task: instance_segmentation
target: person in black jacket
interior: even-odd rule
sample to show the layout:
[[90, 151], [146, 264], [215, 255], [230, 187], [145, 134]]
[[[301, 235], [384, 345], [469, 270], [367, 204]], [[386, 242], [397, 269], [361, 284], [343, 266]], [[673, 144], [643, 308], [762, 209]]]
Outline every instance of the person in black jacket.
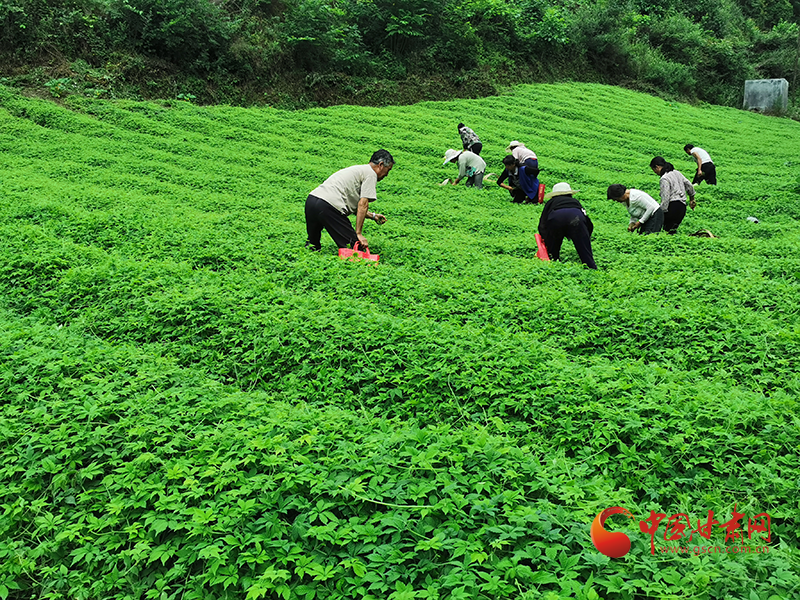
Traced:
[[594, 226], [579, 201], [573, 198], [573, 194], [578, 192], [565, 182], [554, 184], [551, 192], [545, 195], [546, 203], [540, 218], [538, 229], [550, 256], [551, 260], [559, 260], [562, 242], [565, 237], [571, 239], [581, 261], [590, 269], [597, 269], [593, 256], [590, 238]]

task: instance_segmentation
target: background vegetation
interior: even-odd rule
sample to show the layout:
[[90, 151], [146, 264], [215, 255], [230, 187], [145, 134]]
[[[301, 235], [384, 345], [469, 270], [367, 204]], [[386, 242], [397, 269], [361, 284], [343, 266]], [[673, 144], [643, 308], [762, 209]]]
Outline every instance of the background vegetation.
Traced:
[[[0, 91], [0, 598], [331, 599], [700, 599], [771, 600], [798, 597], [798, 548], [800, 281], [797, 187], [800, 124], [724, 108], [695, 108], [608, 86], [535, 85], [488, 99], [384, 108], [341, 107], [294, 112], [69, 97], [63, 105]], [[437, 187], [454, 167], [441, 165], [442, 151], [458, 143], [455, 125], [461, 119], [481, 134], [489, 167], [498, 168], [508, 140], [520, 138], [539, 153], [544, 183], [571, 182], [594, 220], [597, 273], [583, 269], [570, 246], [561, 264], [538, 262], [533, 235], [541, 207], [512, 205], [505, 190]], [[378, 265], [342, 263], [328, 239], [320, 254], [303, 251], [305, 194], [335, 169], [364, 161], [381, 146], [398, 159], [375, 204], [390, 220], [365, 232], [382, 259]], [[773, 518], [769, 554], [654, 555], [635, 521], [612, 520], [633, 539], [632, 551], [622, 559], [606, 559], [591, 544], [588, 525], [600, 510], [618, 504], [644, 520], [652, 511], [727, 522], [735, 508], [750, 518], [765, 511]], [[659, 153], [690, 175], [692, 163], [681, 150], [689, 140], [708, 149], [718, 164], [720, 187], [699, 186], [698, 204], [675, 237], [629, 235], [625, 210], [604, 198], [607, 184], [621, 182], [656, 194], [658, 181], [647, 165]], [[708, 544], [725, 545], [724, 531], [716, 527]], [[699, 228], [710, 228], [718, 239], [690, 237]]]
[[793, 0], [667, 0], [659, 3], [634, 0], [441, 0], [61, 0], [4, 0], [0, 5], [0, 62], [5, 84], [46, 89], [55, 97], [76, 93], [93, 97], [176, 98], [213, 102], [303, 107], [341, 103], [382, 105], [415, 102], [419, 100], [487, 96], [510, 84], [567, 79], [610, 83], [678, 98], [740, 107], [744, 79], [785, 77], [795, 95], [800, 49], [800, 2]]

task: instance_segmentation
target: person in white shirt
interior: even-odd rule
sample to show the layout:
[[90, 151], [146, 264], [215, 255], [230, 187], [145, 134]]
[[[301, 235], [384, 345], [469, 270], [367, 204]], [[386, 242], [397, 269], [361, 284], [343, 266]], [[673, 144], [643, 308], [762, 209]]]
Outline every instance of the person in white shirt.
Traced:
[[697, 166], [697, 170], [692, 182], [694, 186], [705, 180], [710, 185], [717, 185], [716, 168], [708, 152], [703, 149], [687, 143], [684, 147], [684, 151], [695, 159]]
[[[306, 247], [321, 250], [321, 231], [326, 229], [338, 248], [351, 247], [357, 241], [361, 249], [367, 249], [368, 243], [361, 230], [365, 219], [370, 219], [380, 224], [386, 223], [386, 216], [369, 211], [369, 202], [377, 200], [376, 184], [388, 175], [394, 164], [394, 160], [388, 151], [381, 149], [372, 154], [369, 164], [348, 167], [335, 172], [309, 194], [305, 206], [305, 216], [307, 228], [307, 238]], [[347, 217], [352, 214], [356, 214], [356, 225], [355, 230]]]
[[453, 149], [448, 149], [445, 154], [443, 165], [449, 162], [457, 163], [459, 170], [458, 177], [451, 183], [456, 186], [463, 178], [467, 177], [466, 186], [468, 187], [473, 186], [479, 189], [483, 188], [483, 178], [485, 173], [486, 165], [485, 161], [478, 155], [468, 150], [460, 151]]
[[628, 231], [637, 231], [643, 235], [660, 232], [663, 225], [663, 213], [658, 202], [646, 193], [640, 190], [627, 188], [620, 184], [610, 185], [607, 191], [607, 198], [625, 204], [630, 217]]

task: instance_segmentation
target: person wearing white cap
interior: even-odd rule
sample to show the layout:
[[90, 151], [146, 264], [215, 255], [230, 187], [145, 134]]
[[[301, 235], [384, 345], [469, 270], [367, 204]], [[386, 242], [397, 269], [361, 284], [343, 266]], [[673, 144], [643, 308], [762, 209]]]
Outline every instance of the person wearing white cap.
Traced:
[[522, 142], [514, 140], [510, 142], [506, 149], [507, 152], [511, 153], [521, 165], [530, 159], [534, 160], [538, 162], [537, 155], [531, 150], [526, 147]]
[[580, 190], [573, 190], [567, 182], [560, 182], [553, 186], [552, 191], [544, 196], [546, 201], [539, 222], [538, 231], [542, 237], [551, 260], [559, 260], [562, 242], [565, 237], [571, 239], [581, 261], [590, 269], [597, 269], [593, 256], [590, 239], [593, 229], [593, 225], [579, 201], [572, 196]]
[[448, 149], [445, 154], [443, 165], [452, 162], [457, 163], [459, 170], [458, 177], [451, 183], [456, 186], [463, 178], [467, 178], [466, 186], [474, 186], [481, 190], [483, 186], [483, 178], [485, 173], [486, 163], [480, 156], [470, 151], [460, 151], [453, 149]]

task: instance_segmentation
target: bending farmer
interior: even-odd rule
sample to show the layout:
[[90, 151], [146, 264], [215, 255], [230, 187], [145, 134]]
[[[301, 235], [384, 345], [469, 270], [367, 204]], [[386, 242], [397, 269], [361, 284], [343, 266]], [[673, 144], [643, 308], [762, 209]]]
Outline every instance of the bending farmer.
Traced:
[[551, 260], [559, 260], [561, 247], [564, 237], [571, 239], [582, 262], [591, 269], [597, 269], [592, 252], [590, 237], [593, 230], [593, 225], [579, 201], [571, 196], [579, 190], [572, 190], [569, 184], [564, 181], [553, 186], [553, 190], [544, 197], [548, 200], [543, 208], [538, 227], [539, 232], [547, 248]]
[[479, 156], [482, 149], [482, 144], [473, 130], [461, 123], [458, 123], [458, 131], [462, 141], [463, 150], [468, 150]]
[[[513, 152], [502, 159], [505, 169], [497, 181], [498, 185], [508, 190], [512, 197], [512, 202], [517, 203], [528, 202], [538, 202], [539, 186], [538, 173], [539, 175], [538, 160], [534, 152], [528, 149], [520, 142], [512, 141], [506, 150]], [[508, 178], [509, 184], [503, 183]]]
[[456, 186], [463, 178], [467, 178], [466, 186], [474, 186], [481, 190], [483, 186], [483, 178], [485, 173], [486, 163], [480, 156], [468, 150], [462, 151], [458, 151], [454, 149], [448, 149], [445, 154], [443, 165], [449, 162], [457, 163], [459, 170], [458, 177], [451, 183]]
[[636, 189], [629, 189], [620, 184], [615, 184], [608, 187], [607, 198], [625, 204], [630, 216], [628, 231], [637, 231], [641, 234], [659, 233], [662, 229], [664, 214], [659, 205], [654, 199], [644, 192]]
[[684, 147], [684, 151], [695, 159], [697, 166], [697, 170], [692, 182], [695, 185], [705, 180], [709, 185], [717, 185], [716, 173], [715, 166], [709, 154], [705, 150], [687, 143]]
[[[307, 239], [306, 246], [318, 251], [321, 247], [321, 233], [324, 228], [339, 248], [351, 247], [357, 240], [362, 248], [368, 247], [368, 243], [362, 232], [364, 220], [368, 218], [380, 224], [386, 223], [386, 216], [368, 210], [370, 201], [376, 200], [376, 183], [388, 175], [395, 163], [389, 151], [381, 149], [372, 154], [369, 164], [352, 166], [339, 170], [326, 179], [322, 184], [311, 192], [306, 201], [305, 212], [307, 231]], [[356, 225], [355, 230], [347, 217], [352, 214], [356, 214]]]

